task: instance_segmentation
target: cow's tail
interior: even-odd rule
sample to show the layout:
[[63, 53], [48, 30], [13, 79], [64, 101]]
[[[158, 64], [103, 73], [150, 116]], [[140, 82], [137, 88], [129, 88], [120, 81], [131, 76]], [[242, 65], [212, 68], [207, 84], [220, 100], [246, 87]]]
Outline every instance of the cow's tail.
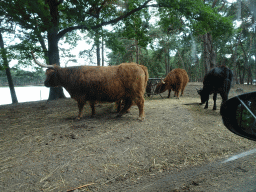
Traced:
[[224, 85], [226, 89], [225, 91], [227, 95], [226, 94], [226, 99], [228, 99], [228, 95], [232, 85], [233, 75], [233, 74], [232, 70], [228, 69], [227, 72], [227, 78], [226, 79], [227, 83], [225, 84]]
[[140, 65], [143, 70], [145, 74], [145, 87], [144, 88], [146, 89], [147, 84], [149, 77], [149, 75], [147, 67], [143, 65]]
[[232, 83], [233, 78], [233, 74], [232, 70], [230, 70], [229, 75], [230, 82]]

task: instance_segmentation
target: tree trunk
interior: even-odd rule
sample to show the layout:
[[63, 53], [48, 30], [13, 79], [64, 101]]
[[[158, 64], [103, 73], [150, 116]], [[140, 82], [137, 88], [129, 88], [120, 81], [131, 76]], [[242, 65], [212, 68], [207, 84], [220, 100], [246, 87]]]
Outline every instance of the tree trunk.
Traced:
[[103, 35], [102, 38], [102, 66], [104, 66], [104, 44]]
[[[207, 33], [202, 36], [202, 40], [204, 45], [204, 58], [205, 74], [207, 74], [212, 68], [216, 67], [216, 53], [214, 49], [212, 39], [212, 35], [209, 33]], [[212, 4], [212, 8], [215, 8], [218, 1], [219, 0], [214, 0]], [[225, 3], [225, 1], [223, 5], [219, 10], [219, 11], [224, 7]]]
[[[255, 68], [254, 74], [256, 74], [256, 51], [254, 53], [254, 67], [255, 65], [254, 70]], [[254, 44], [254, 50], [256, 50], [256, 34], [255, 35], [253, 36]], [[254, 28], [254, 32], [256, 33], [256, 26]], [[256, 78], [255, 76], [252, 78]]]
[[100, 45], [99, 42], [96, 46], [96, 51], [97, 49], [96, 53], [97, 51], [97, 66], [100, 66], [101, 61], [100, 54]]
[[[48, 52], [49, 64], [53, 64], [60, 65], [59, 58], [58, 42], [57, 37], [57, 33], [53, 31], [54, 32], [48, 32]], [[54, 87], [50, 88], [49, 96], [48, 100], [55, 100], [61, 98], [66, 98], [64, 94], [63, 89], [62, 87]]]
[[138, 42], [135, 38], [135, 42], [136, 56], [136, 63], [139, 64], [139, 51]]
[[241, 79], [240, 84], [244, 84], [245, 70], [245, 66], [244, 66], [241, 71]]
[[168, 49], [164, 48], [164, 54], [165, 52], [164, 56], [165, 62], [166, 76], [167, 76], [168, 72], [169, 74], [168, 63], [167, 54], [167, 50]]
[[203, 35], [202, 38], [204, 46], [204, 58], [205, 74], [206, 74], [213, 68], [216, 66], [216, 55], [212, 42], [212, 35], [209, 33], [207, 33]]
[[45, 59], [46, 59], [46, 63], [49, 63], [49, 58], [46, 45], [45, 46], [45, 42], [40, 32], [36, 31], [37, 37], [39, 41], [39, 43], [40, 43], [43, 50]]
[[239, 45], [242, 33], [240, 33], [237, 39], [237, 41], [235, 45], [235, 49], [234, 53], [232, 48], [231, 52], [232, 50], [233, 65], [233, 80], [234, 78], [233, 82], [236, 82], [234, 83], [239, 84], [238, 77], [238, 75], [240, 68], [237, 64], [238, 64], [237, 57], [237, 53], [238, 45]]
[[178, 49], [177, 51], [180, 58], [180, 60], [182, 64], [183, 69], [185, 69], [186, 70], [184, 62], [182, 57]]
[[237, 73], [237, 69], [238, 71], [237, 66], [237, 60], [236, 62], [237, 58], [237, 52], [238, 44], [236, 44], [235, 50], [233, 56], [233, 74], [234, 78], [233, 83], [234, 81], [236, 85], [237, 84], [240, 82], [238, 82]]
[[[49, 64], [53, 64], [60, 65], [59, 52], [58, 48], [58, 44], [59, 38], [57, 37], [58, 33], [59, 17], [58, 8], [59, 2], [55, 0], [54, 1], [48, 0], [45, 1], [49, 4], [47, 5], [49, 5], [52, 23], [51, 28], [50, 26], [47, 33], [48, 41], [48, 52]], [[49, 96], [48, 100], [53, 100], [61, 98], [66, 98], [64, 94], [63, 89], [62, 87], [58, 87], [54, 88], [50, 88]]]
[[251, 82], [252, 85], [252, 71], [250, 70], [252, 70], [251, 66], [251, 62], [250, 64], [249, 62], [248, 68], [247, 72], [248, 70], [247, 75], [247, 84], [248, 86]]
[[9, 66], [8, 64], [7, 55], [6, 49], [4, 48], [4, 44], [2, 34], [0, 29], [0, 48], [2, 49], [1, 53], [3, 60], [3, 65], [6, 71], [6, 73], [7, 77], [10, 90], [12, 101], [13, 104], [18, 102], [12, 79]]
[[100, 39], [99, 32], [97, 29], [95, 38], [96, 50], [96, 54], [97, 62], [97, 66], [100, 66], [101, 61], [100, 54]]

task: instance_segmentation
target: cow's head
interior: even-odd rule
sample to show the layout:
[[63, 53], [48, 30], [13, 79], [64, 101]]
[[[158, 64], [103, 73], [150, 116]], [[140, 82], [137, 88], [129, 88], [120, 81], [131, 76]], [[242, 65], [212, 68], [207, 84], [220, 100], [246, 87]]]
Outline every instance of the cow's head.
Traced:
[[157, 94], [164, 92], [166, 89], [166, 84], [161, 78], [161, 82], [157, 84], [155, 91], [156, 95]]
[[46, 71], [46, 79], [44, 83], [45, 86], [48, 87], [56, 87], [60, 86], [60, 80], [57, 69], [59, 67], [56, 67], [52, 68], [48, 68]]
[[209, 94], [208, 94], [202, 89], [197, 89], [197, 91], [201, 98], [201, 104], [203, 104], [207, 101], [209, 100]]
[[42, 67], [44, 67], [49, 68], [46, 71], [46, 79], [44, 83], [45, 86], [48, 87], [56, 87], [60, 86], [60, 82], [58, 73], [58, 69], [59, 67], [55, 65], [48, 65], [42, 64], [38, 61], [36, 59], [32, 51], [31, 51], [33, 58], [36, 64]]

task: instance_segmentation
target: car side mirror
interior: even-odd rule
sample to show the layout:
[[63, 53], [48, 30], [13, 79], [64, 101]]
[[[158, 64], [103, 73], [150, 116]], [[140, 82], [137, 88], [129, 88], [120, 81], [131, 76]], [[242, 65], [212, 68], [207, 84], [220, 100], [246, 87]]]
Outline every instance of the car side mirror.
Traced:
[[220, 113], [222, 117], [224, 125], [232, 132], [238, 135], [246, 138], [252, 140], [256, 141], [256, 115], [255, 117], [256, 111], [256, 92], [251, 92], [245, 94], [239, 95], [228, 100], [222, 104], [220, 111]]

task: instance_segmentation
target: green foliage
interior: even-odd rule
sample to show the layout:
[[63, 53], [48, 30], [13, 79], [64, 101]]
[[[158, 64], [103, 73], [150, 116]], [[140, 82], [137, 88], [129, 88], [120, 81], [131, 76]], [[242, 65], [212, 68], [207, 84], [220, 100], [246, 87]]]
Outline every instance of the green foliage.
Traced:
[[[198, 35], [208, 33], [210, 32], [213, 36], [215, 38], [219, 37], [227, 33], [231, 34], [233, 29], [232, 24], [230, 18], [223, 17], [218, 13], [216, 9], [212, 9], [211, 5], [205, 4], [200, 0], [178, 0], [174, 1], [168, 0], [158, 0], [161, 9], [159, 9], [160, 15], [161, 20], [160, 21], [161, 26], [167, 31], [171, 29], [182, 29], [182, 25], [185, 25], [191, 28], [193, 32]], [[184, 16], [188, 20], [184, 22]]]
[[[50, 4], [43, 0], [32, 1], [26, 0], [11, 0], [9, 1], [4, 1], [0, 9], [0, 13], [8, 13], [11, 19], [21, 27], [23, 31], [20, 36], [21, 43], [8, 48], [9, 58], [18, 59], [20, 64], [26, 65], [30, 63], [31, 57], [28, 51], [33, 50], [41, 54], [37, 57], [47, 57], [47, 48], [43, 48], [44, 42], [48, 39], [48, 46], [51, 42], [49, 35], [53, 30], [57, 39], [57, 48], [60, 39], [69, 44], [69, 48], [59, 48], [61, 55], [67, 57], [74, 57], [71, 53], [72, 48], [76, 46], [78, 41], [82, 39], [81, 35], [75, 30], [79, 30], [90, 38], [90, 41], [95, 42], [102, 36], [108, 49], [112, 51], [108, 56], [110, 66], [124, 62], [136, 61], [136, 56], [138, 56], [140, 64], [146, 65], [149, 69], [151, 77], [164, 76], [167, 70], [178, 67], [185, 68], [193, 78], [197, 76], [201, 78], [203, 69], [202, 62], [202, 58], [203, 50], [200, 36], [206, 33], [211, 33], [213, 37], [213, 44], [216, 50], [217, 56], [217, 63], [225, 63], [232, 68], [232, 59], [228, 60], [226, 56], [232, 54], [236, 40], [232, 39], [232, 36], [237, 35], [239, 31], [234, 32], [231, 20], [235, 18], [231, 10], [237, 7], [225, 5], [225, 9], [220, 12], [223, 2], [219, 0], [214, 8], [212, 8], [212, 1], [192, 0], [157, 0], [155, 16], [159, 18], [159, 22], [151, 26], [150, 19], [152, 13], [149, 12], [149, 5], [129, 15], [129, 12], [142, 6], [147, 1], [143, 0], [117, 1], [106, 1], [84, 0], [64, 1], [57, 6], [57, 12], [53, 13]], [[243, 44], [246, 49], [250, 47], [248, 38], [251, 33], [246, 28], [251, 24], [244, 22], [244, 28], [241, 28]], [[102, 26], [111, 24], [113, 28], [111, 32], [102, 29]], [[82, 53], [84, 55], [91, 50], [86, 50]], [[242, 14], [243, 15], [250, 9], [246, 9]], [[238, 52], [242, 54], [241, 48]], [[175, 54], [173, 58], [170, 53]], [[42, 48], [45, 49], [42, 53]]]
[[[40, 68], [37, 68], [36, 71], [27, 71], [16, 68], [12, 68], [11, 71], [12, 78], [15, 86], [24, 85], [34, 85], [43, 84], [43, 83], [45, 79], [45, 75], [44, 71]], [[0, 71], [0, 86], [7, 86], [8, 84], [7, 78], [5, 72], [6, 71]]]
[[[148, 64], [147, 68], [148, 67], [150, 72], [149, 73], [150, 77], [164, 77], [166, 72], [165, 70], [164, 61], [163, 63], [164, 57], [161, 53], [161, 50], [154, 52], [152, 50], [148, 51], [152, 54], [148, 55], [150, 56], [148, 59]], [[146, 63], [145, 64], [146, 66]]]
[[[160, 18], [159, 22], [143, 31], [144, 36], [140, 36], [141, 40], [145, 36], [149, 40], [144, 42], [149, 43], [147, 47], [143, 46], [144, 53], [142, 50], [141, 52], [139, 61], [140, 65], [144, 63], [149, 69], [151, 77], [165, 76], [166, 72], [171, 68], [185, 68], [188, 72], [192, 79], [197, 80], [202, 79], [202, 75], [204, 71], [204, 67], [202, 65], [202, 44], [200, 36], [206, 33], [211, 33], [214, 41], [213, 43], [219, 51], [221, 47], [225, 47], [230, 38], [233, 33], [232, 23], [230, 17], [223, 17], [218, 11], [222, 6], [221, 2], [217, 3], [216, 8], [213, 9], [210, 4], [205, 3], [200, 0], [158, 0], [158, 12], [155, 12], [155, 16]], [[124, 62], [135, 61], [135, 55], [131, 56], [131, 46], [134, 42], [129, 39], [136, 38], [137, 30], [135, 23], [137, 23], [143, 27], [140, 17], [134, 20], [130, 18], [128, 20], [124, 20], [124, 27], [109, 39], [110, 41], [106, 45], [115, 53], [109, 54], [110, 64], [117, 64]], [[226, 49], [220, 57], [218, 53], [218, 59], [226, 59], [226, 54], [230, 54], [230, 50]], [[170, 57], [171, 52], [176, 52], [175, 57]], [[221, 46], [218, 45], [221, 41]]]

